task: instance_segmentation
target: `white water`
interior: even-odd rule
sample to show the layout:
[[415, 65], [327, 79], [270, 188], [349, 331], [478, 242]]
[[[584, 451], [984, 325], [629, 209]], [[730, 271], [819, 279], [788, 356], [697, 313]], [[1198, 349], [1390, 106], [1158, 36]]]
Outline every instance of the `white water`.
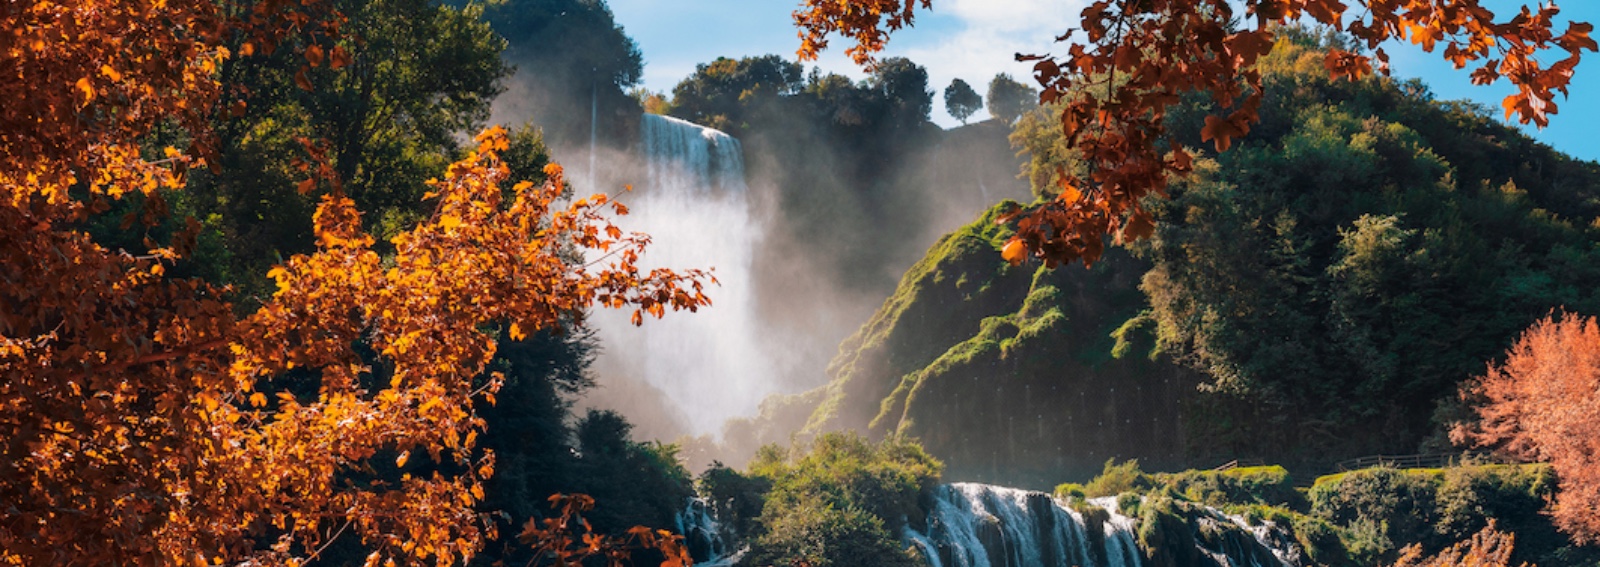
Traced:
[[[1047, 494], [971, 483], [958, 483], [937, 487], [924, 531], [909, 527], [903, 537], [908, 545], [919, 549], [932, 567], [1141, 567], [1142, 561], [1136, 534], [1137, 520], [1121, 514], [1115, 498], [1093, 498], [1088, 503], [1105, 510], [1110, 518], [1101, 525], [1099, 537], [1091, 537], [1083, 516]], [[1243, 535], [1226, 541], [1215, 550], [1198, 543], [1197, 550], [1207, 566], [1234, 567], [1279, 567], [1301, 565], [1303, 556], [1283, 532], [1269, 525], [1252, 527], [1207, 508], [1200, 512], [1199, 522], [1236, 524]]]
[[684, 510], [678, 513], [676, 519], [677, 533], [681, 534], [695, 564], [704, 567], [717, 567], [731, 565], [739, 559], [740, 553], [730, 553], [727, 544], [731, 537], [713, 516], [706, 501], [698, 498], [691, 498]]
[[623, 383], [644, 381], [666, 399], [650, 401], [651, 405], [688, 409], [683, 416], [688, 433], [718, 435], [727, 418], [757, 414], [759, 401], [776, 392], [774, 352], [755, 311], [752, 275], [753, 250], [763, 235], [762, 224], [752, 217], [740, 144], [727, 134], [674, 118], [645, 114], [641, 127], [641, 152], [649, 167], [649, 182], [618, 198], [632, 211], [616, 223], [625, 231], [647, 233], [654, 240], [641, 259], [642, 268], [713, 268], [720, 285], [706, 289], [714, 305], [694, 313], [676, 311], [659, 320], [647, 317], [642, 328], [629, 324], [630, 311], [597, 310], [593, 321], [604, 349], [598, 363], [603, 386], [609, 373], [622, 375]]

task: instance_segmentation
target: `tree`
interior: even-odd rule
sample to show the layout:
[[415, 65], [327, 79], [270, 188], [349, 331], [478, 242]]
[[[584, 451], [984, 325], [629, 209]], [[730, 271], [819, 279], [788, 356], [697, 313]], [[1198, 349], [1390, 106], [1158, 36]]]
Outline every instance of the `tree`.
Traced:
[[[463, 152], [464, 132], [476, 132], [488, 116], [490, 100], [500, 92], [499, 82], [509, 71], [500, 60], [505, 44], [483, 21], [481, 5], [458, 9], [420, 0], [336, 0], [345, 20], [342, 41], [317, 43], [304, 38], [288, 38], [291, 44], [319, 45], [326, 51], [359, 51], [362, 56], [298, 73], [305, 59], [288, 45], [274, 52], [224, 61], [218, 79], [229, 91], [213, 119], [218, 171], [202, 170], [190, 175], [185, 191], [171, 195], [175, 211], [202, 220], [206, 237], [214, 236], [220, 246], [203, 248], [192, 261], [213, 283], [234, 285], [234, 298], [266, 297], [274, 287], [263, 275], [276, 259], [313, 250], [310, 217], [319, 196], [296, 188], [306, 177], [298, 167], [305, 140], [319, 140], [345, 191], [369, 217], [380, 245], [424, 216], [423, 184]], [[130, 241], [111, 243], [134, 250], [142, 236], [134, 233]], [[236, 112], [227, 110], [233, 101], [248, 103]]]
[[1461, 397], [1476, 404], [1477, 422], [1460, 425], [1451, 436], [1459, 442], [1495, 448], [1521, 459], [1550, 461], [1561, 481], [1551, 515], [1557, 525], [1580, 545], [1600, 541], [1600, 326], [1595, 318], [1565, 313], [1547, 316], [1530, 327], [1511, 348], [1504, 363], [1490, 365], [1486, 375], [1463, 388]]
[[[1228, 0], [1096, 0], [1083, 10], [1081, 26], [1067, 32], [1064, 53], [1019, 56], [1020, 61], [1032, 61], [1042, 104], [1060, 103], [1060, 126], [1087, 164], [1085, 174], [1063, 174], [1057, 198], [1017, 211], [1015, 246], [1007, 246], [1007, 259], [1018, 263], [1030, 255], [1050, 265], [1080, 260], [1093, 264], [1103, 253], [1106, 234], [1126, 242], [1149, 236], [1155, 223], [1143, 200], [1148, 194], [1165, 197], [1167, 180], [1192, 173], [1193, 153], [1167, 137], [1168, 110], [1188, 92], [1208, 94], [1217, 105], [1216, 113], [1206, 117], [1202, 137], [1223, 152], [1258, 123], [1263, 91], [1255, 62], [1276, 47], [1277, 26], [1305, 18], [1349, 34], [1362, 47], [1376, 50], [1370, 54], [1341, 49], [1330, 50], [1322, 63], [1332, 77], [1358, 80], [1377, 71], [1388, 73], [1388, 56], [1380, 46], [1391, 40], [1411, 40], [1430, 52], [1443, 46], [1443, 56], [1460, 68], [1474, 65], [1473, 82], [1487, 85], [1505, 77], [1518, 89], [1503, 101], [1506, 116], [1543, 126], [1556, 109], [1555, 94], [1565, 94], [1583, 52], [1600, 50], [1587, 23], [1571, 23], [1563, 34], [1555, 33], [1556, 4], [1542, 2], [1536, 10], [1525, 7], [1511, 19], [1499, 19], [1477, 0], [1357, 0], [1362, 10], [1348, 18], [1343, 0], [1245, 0], [1242, 19]], [[836, 32], [855, 43], [846, 51], [857, 63], [870, 65], [893, 31], [913, 24], [917, 8], [931, 9], [932, 0], [808, 0], [794, 15], [802, 40], [799, 52], [802, 59], [815, 58]], [[1564, 51], [1566, 56], [1546, 65], [1538, 54]]]
[[[509, 43], [505, 58], [518, 69], [506, 86], [516, 95], [499, 101], [503, 111], [526, 117], [543, 127], [550, 143], [560, 149], [589, 144], [592, 118], [598, 119], [596, 128], [602, 142], [616, 132], [637, 125], [637, 106], [626, 92], [642, 80], [643, 58], [636, 44], [617, 23], [607, 3], [602, 0], [511, 0], [486, 3], [485, 15], [493, 27]], [[453, 4], [465, 6], [472, 3], [465, 0], [453, 0]]]
[[[1424, 558], [1421, 545], [1414, 544], [1406, 547], [1393, 567], [1513, 567], [1511, 558], [1515, 542], [1515, 534], [1498, 531], [1494, 520], [1490, 520], [1488, 526], [1467, 540], [1455, 544], [1441, 551], [1433, 557]], [[1527, 563], [1522, 563], [1519, 567], [1529, 567]]]
[[672, 93], [672, 115], [706, 126], [736, 133], [746, 126], [751, 108], [770, 103], [778, 97], [795, 93], [802, 85], [802, 68], [798, 63], [786, 61], [775, 54], [739, 59], [720, 58], [710, 63], [697, 65], [695, 73], [675, 86]]
[[1036, 106], [1038, 92], [1033, 89], [1015, 80], [1008, 74], [1002, 73], [996, 75], [989, 84], [987, 94], [988, 111], [992, 117], [1008, 125], [1013, 123], [1028, 110]]
[[[0, 64], [17, 75], [0, 86], [9, 101], [0, 118], [0, 241], [0, 482], [0, 563], [22, 564], [298, 563], [316, 558], [340, 537], [360, 539], [374, 562], [451, 564], [471, 557], [494, 528], [474, 509], [495, 459], [476, 445], [484, 424], [475, 407], [493, 401], [502, 377], [485, 369], [497, 346], [489, 330], [503, 324], [510, 338], [581, 322], [587, 306], [635, 307], [634, 318], [705, 305], [701, 272], [641, 271], [635, 263], [648, 237], [623, 234], [605, 220], [610, 201], [601, 195], [554, 208], [565, 188], [560, 167], [548, 166], [546, 183], [502, 187], [510, 172], [500, 154], [513, 149], [503, 129], [490, 129], [476, 138], [476, 148], [429, 184], [433, 209], [416, 227], [392, 237], [393, 256], [380, 258], [353, 199], [344, 193], [336, 162], [315, 142], [305, 144], [305, 190], [326, 186], [312, 217], [315, 251], [291, 257], [268, 272], [277, 290], [251, 313], [237, 315], [220, 286], [168, 274], [194, 245], [194, 230], [179, 232], [170, 243], [148, 241], [142, 254], [106, 248], [86, 233], [83, 222], [124, 198], [143, 204], [128, 221], [152, 226], [162, 215], [164, 192], [180, 188], [187, 165], [219, 166], [208, 122], [226, 86], [215, 81], [218, 67], [235, 56], [222, 42], [243, 35], [240, 54], [272, 54], [280, 43], [305, 38], [299, 72], [350, 64], [335, 34], [342, 17], [316, 2], [261, 5], [175, 1], [149, 6], [87, 0], [60, 4], [39, 3], [0, 14], [0, 22], [20, 40]], [[159, 128], [180, 128], [189, 148], [147, 148]], [[587, 250], [595, 259], [584, 265], [569, 260]]]
[[969, 117], [982, 107], [983, 100], [968, 83], [961, 79], [957, 78], [944, 90], [944, 98], [946, 109], [950, 115], [960, 121], [965, 125]]
[[885, 60], [875, 67], [869, 80], [869, 84], [883, 100], [887, 102], [896, 124], [907, 125], [918, 125], [927, 120], [932, 109], [933, 93], [928, 87], [928, 78], [926, 69], [904, 57], [893, 57]]

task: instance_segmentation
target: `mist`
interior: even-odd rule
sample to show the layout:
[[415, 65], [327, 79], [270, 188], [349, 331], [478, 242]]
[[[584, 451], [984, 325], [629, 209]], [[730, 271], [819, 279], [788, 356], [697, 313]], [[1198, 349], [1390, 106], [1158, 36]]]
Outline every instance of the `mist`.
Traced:
[[[568, 82], [539, 80], [539, 62], [524, 62], [496, 101], [492, 121], [546, 125], [546, 140], [554, 160], [566, 166], [576, 196], [608, 193], [631, 209], [617, 224], [622, 230], [649, 234], [653, 242], [641, 257], [641, 268], [710, 269], [718, 283], [706, 288], [713, 305], [696, 313], [672, 312], [634, 328], [630, 312], [596, 308], [588, 320], [598, 339], [599, 354], [591, 370], [597, 385], [575, 402], [579, 408], [615, 409], [633, 423], [636, 439], [683, 443], [692, 470], [714, 460], [742, 464], [761, 444], [787, 441], [808, 419], [815, 402], [805, 394], [828, 383], [828, 367], [843, 340], [858, 329], [892, 292], [900, 277], [941, 236], [969, 222], [1001, 199], [1029, 200], [1027, 184], [1016, 178], [1020, 163], [1006, 140], [1010, 126], [992, 121], [946, 131], [929, 122], [925, 102], [933, 93], [912, 69], [910, 85], [850, 83], [858, 98], [837, 102], [793, 88], [741, 100], [738, 108], [708, 120], [728, 128], [738, 165], [714, 164], [683, 148], [666, 152], [640, 124], [676, 120], [645, 116], [635, 100], [604, 89], [574, 89]], [[696, 130], [694, 137], [715, 143], [719, 130]], [[782, 63], [796, 82], [798, 65]], [[836, 79], [812, 74], [815, 85]]]

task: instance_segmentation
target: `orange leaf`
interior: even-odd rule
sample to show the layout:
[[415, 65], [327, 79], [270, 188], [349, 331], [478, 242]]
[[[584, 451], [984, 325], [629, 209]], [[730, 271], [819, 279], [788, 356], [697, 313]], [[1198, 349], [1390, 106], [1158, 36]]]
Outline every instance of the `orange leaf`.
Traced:
[[82, 105], [86, 105], [95, 97], [95, 92], [89, 79], [86, 77], [78, 80], [75, 85], [83, 94], [83, 100]]
[[1025, 245], [1021, 239], [1017, 237], [1012, 237], [1002, 249], [1002, 259], [1015, 266], [1020, 264], [1025, 259], [1027, 251]]
[[334, 46], [330, 52], [330, 69], [340, 69], [349, 65], [351, 61], [349, 54], [342, 46]]

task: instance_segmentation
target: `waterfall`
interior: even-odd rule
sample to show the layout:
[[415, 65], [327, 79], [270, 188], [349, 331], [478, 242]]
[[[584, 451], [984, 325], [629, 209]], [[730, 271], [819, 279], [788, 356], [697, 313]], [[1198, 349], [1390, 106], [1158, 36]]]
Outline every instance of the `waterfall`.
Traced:
[[684, 535], [684, 542], [695, 564], [704, 567], [714, 567], [732, 565], [740, 557], [739, 553], [730, 554], [726, 544], [731, 539], [710, 511], [708, 504], [701, 498], [691, 498], [684, 509], [676, 515], [676, 526], [679, 534]]
[[[907, 528], [904, 535], [907, 545], [918, 549], [932, 567], [1141, 567], [1145, 561], [1138, 545], [1137, 519], [1123, 515], [1115, 498], [1089, 499], [1088, 506], [1104, 511], [1104, 516], [1091, 519], [1048, 494], [979, 484], [959, 483], [937, 487], [924, 529]], [[1211, 508], [1198, 508], [1191, 519], [1205, 534], [1195, 534], [1193, 560], [1206, 567], [1295, 567], [1305, 563], [1292, 537], [1270, 523], [1252, 527], [1241, 518], [1228, 516]], [[1179, 565], [1191, 565], [1190, 561], [1179, 560]]]
[[644, 114], [641, 126], [641, 153], [648, 166], [648, 182], [620, 198], [632, 211], [617, 222], [621, 229], [649, 234], [653, 242], [642, 257], [641, 268], [712, 268], [720, 284], [706, 288], [713, 305], [696, 313], [678, 312], [634, 328], [628, 321], [631, 312], [598, 310], [593, 318], [604, 349], [598, 362], [603, 384], [608, 373], [646, 384], [665, 398], [648, 400], [654, 407], [685, 408], [682, 417], [690, 434], [717, 434], [727, 418], [757, 414], [759, 402], [774, 391], [773, 351], [755, 311], [752, 270], [754, 249], [764, 231], [752, 216], [739, 141], [722, 132], [666, 116]]

